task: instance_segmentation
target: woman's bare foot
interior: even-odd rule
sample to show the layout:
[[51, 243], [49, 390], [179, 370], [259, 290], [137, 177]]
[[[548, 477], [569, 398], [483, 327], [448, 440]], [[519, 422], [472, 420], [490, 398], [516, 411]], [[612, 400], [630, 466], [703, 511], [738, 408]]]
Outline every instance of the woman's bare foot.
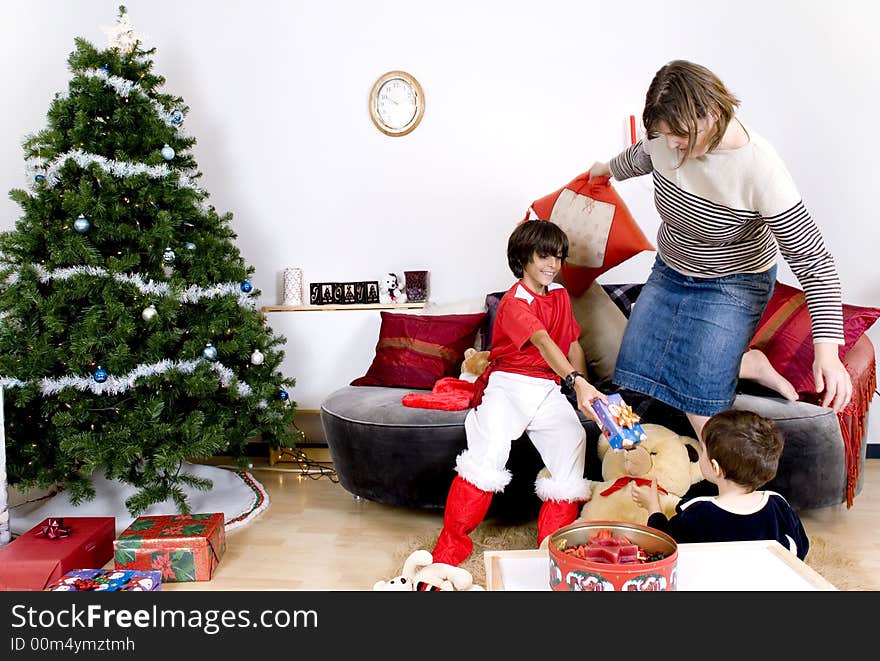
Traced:
[[777, 392], [790, 401], [798, 401], [798, 395], [791, 383], [774, 368], [765, 354], [757, 349], [751, 349], [744, 354], [741, 362], [739, 374], [740, 378], [752, 380]]

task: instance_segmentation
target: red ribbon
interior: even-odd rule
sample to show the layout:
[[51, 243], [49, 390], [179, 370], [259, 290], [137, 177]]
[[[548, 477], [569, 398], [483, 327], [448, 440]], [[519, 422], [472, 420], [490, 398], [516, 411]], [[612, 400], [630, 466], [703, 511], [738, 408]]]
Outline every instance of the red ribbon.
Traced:
[[[635, 482], [639, 486], [651, 486], [652, 480], [644, 478], [640, 478], [632, 476], [624, 476], [619, 478], [609, 487], [600, 493], [600, 496], [607, 496], [623, 488], [631, 482]], [[666, 490], [658, 485], [658, 492], [662, 492], [664, 494], [669, 494]]]
[[55, 540], [64, 537], [68, 537], [70, 533], [70, 526], [65, 527], [63, 518], [49, 518], [48, 523], [41, 528], [36, 534], [36, 536], [44, 536], [49, 539]]
[[97, 581], [93, 579], [85, 578], [79, 578], [74, 581], [73, 585], [77, 591], [95, 591], [102, 584]]

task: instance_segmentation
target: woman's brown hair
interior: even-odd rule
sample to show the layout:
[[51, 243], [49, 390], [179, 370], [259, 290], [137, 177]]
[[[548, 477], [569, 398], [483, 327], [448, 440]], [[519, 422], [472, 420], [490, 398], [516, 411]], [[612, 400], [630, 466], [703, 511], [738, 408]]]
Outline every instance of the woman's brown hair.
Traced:
[[697, 139], [697, 120], [710, 116], [716, 119], [715, 132], [709, 143], [709, 150], [714, 149], [720, 142], [740, 102], [724, 85], [716, 75], [703, 66], [684, 60], [674, 60], [663, 66], [655, 75], [647, 91], [642, 120], [649, 139], [658, 137], [657, 124], [662, 121], [666, 123], [674, 135], [688, 138], [688, 145], [679, 166], [690, 157]]

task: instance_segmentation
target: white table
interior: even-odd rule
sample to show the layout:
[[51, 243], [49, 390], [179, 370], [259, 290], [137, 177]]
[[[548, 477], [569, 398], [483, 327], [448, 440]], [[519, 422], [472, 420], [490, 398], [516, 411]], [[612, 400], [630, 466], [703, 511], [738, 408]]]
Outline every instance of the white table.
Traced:
[[[836, 590], [835, 586], [775, 541], [747, 541], [692, 544], [679, 544], [677, 590], [684, 591], [781, 591]], [[547, 549], [509, 551], [484, 551], [487, 590], [528, 591], [549, 591], [549, 563]]]

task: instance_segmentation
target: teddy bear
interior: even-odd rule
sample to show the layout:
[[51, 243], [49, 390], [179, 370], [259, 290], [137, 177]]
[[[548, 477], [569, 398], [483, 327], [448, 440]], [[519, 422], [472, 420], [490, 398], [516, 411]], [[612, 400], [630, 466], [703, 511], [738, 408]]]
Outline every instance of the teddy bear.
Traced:
[[466, 349], [464, 353], [464, 359], [461, 369], [460, 379], [474, 383], [478, 377], [485, 371], [489, 364], [489, 351], [478, 351], [472, 347]]
[[582, 508], [579, 520], [595, 521], [600, 520], [629, 522], [643, 525], [647, 523], [647, 511], [633, 501], [630, 484], [648, 484], [656, 477], [662, 512], [668, 517], [675, 515], [675, 507], [691, 485], [702, 480], [702, 475], [699, 466], [699, 445], [695, 439], [679, 435], [665, 427], [655, 424], [642, 424], [646, 438], [631, 449], [612, 450], [608, 441], [604, 436], [600, 436], [598, 448], [599, 457], [602, 461], [603, 482], [593, 482], [589, 501]]
[[484, 591], [483, 587], [473, 583], [472, 575], [465, 569], [443, 563], [434, 563], [432, 553], [426, 550], [421, 549], [411, 553], [404, 563], [402, 574], [387, 581], [381, 580], [376, 582], [373, 586], [373, 590], [378, 591]]
[[379, 282], [379, 302], [386, 305], [393, 304], [402, 304], [407, 302], [407, 296], [400, 283], [400, 279], [395, 273], [386, 273]]

